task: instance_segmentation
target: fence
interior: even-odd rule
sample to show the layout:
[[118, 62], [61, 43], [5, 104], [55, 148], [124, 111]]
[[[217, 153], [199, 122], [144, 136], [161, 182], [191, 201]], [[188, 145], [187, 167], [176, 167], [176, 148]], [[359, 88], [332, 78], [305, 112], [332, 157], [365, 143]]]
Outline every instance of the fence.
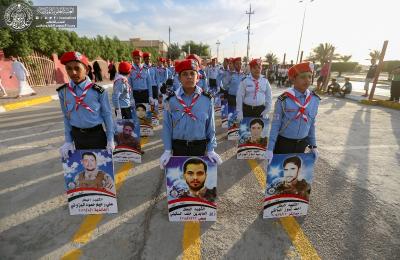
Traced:
[[31, 55], [23, 58], [18, 56], [18, 60], [23, 63], [28, 71], [29, 71], [30, 77], [27, 77], [29, 85], [34, 86], [44, 86], [56, 83], [55, 65], [53, 61], [47, 57], [36, 52]]

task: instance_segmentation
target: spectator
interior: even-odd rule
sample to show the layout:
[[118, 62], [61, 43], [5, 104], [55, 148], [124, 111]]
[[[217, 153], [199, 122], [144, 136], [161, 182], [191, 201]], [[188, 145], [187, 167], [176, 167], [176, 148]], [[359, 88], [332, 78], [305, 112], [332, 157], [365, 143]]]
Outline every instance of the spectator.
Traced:
[[319, 73], [319, 76], [317, 80], [317, 90], [321, 90], [328, 75], [329, 65], [329, 63], [325, 63], [322, 67]]
[[390, 101], [399, 102], [400, 100], [400, 66], [396, 67], [391, 73], [393, 75], [392, 77], [390, 93], [391, 93], [390, 100]]
[[94, 75], [95, 77], [95, 81], [98, 82], [102, 81], [102, 75], [101, 71], [102, 72], [99, 64], [98, 61], [95, 61], [93, 64]]
[[[2, 80], [0, 75], [0, 91], [1, 97], [7, 97], [8, 95], [6, 91], [4, 86], [2, 84]], [[1, 94], [2, 91], [3, 94]]]
[[368, 96], [369, 87], [369, 83], [374, 79], [377, 67], [375, 59], [371, 59], [371, 66], [370, 66], [366, 76], [364, 88], [365, 92], [365, 94], [361, 96], [366, 97]]
[[335, 93], [340, 93], [340, 85], [335, 81], [337, 80], [333, 78], [331, 80], [331, 84], [329, 85], [328, 86], [327, 92], [329, 96], [329, 94], [335, 95]]
[[111, 60], [109, 65], [108, 68], [108, 72], [110, 76], [110, 78], [109, 76], [110, 80], [114, 80], [116, 72], [116, 68], [113, 60]]
[[350, 81], [350, 78], [349, 77], [345, 77], [345, 82], [343, 86], [341, 87], [340, 91], [340, 95], [343, 97], [345, 97], [346, 94], [350, 94], [352, 90], [352, 85]]
[[13, 61], [12, 66], [12, 73], [9, 78], [11, 78], [15, 75], [19, 83], [19, 94], [15, 98], [19, 98], [23, 96], [32, 95], [36, 95], [36, 92], [30, 87], [28, 83], [27, 78], [30, 75], [28, 71], [23, 64], [23, 63], [19, 62], [15, 57], [11, 56], [10, 55], [10, 60]]

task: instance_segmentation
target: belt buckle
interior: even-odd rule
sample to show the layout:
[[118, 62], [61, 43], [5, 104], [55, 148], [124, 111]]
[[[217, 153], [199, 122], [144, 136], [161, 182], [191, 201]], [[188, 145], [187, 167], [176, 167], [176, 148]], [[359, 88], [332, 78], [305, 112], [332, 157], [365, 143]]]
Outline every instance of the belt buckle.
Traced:
[[86, 130], [85, 130], [81, 128], [79, 128], [79, 131], [82, 133], [86, 133]]
[[188, 147], [190, 143], [190, 141], [188, 140], [186, 140], [186, 146]]

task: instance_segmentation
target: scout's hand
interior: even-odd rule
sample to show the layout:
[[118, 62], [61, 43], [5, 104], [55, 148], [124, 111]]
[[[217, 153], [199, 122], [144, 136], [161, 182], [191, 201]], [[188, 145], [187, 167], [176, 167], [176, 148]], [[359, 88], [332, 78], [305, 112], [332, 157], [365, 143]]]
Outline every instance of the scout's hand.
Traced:
[[237, 121], [240, 121], [238, 122], [242, 121], [243, 117], [243, 112], [239, 111], [237, 113]]
[[315, 158], [316, 161], [319, 157], [319, 152], [317, 148], [311, 148], [311, 152], [314, 154]]
[[116, 116], [117, 119], [122, 119], [121, 109], [117, 109], [116, 112], [117, 115]]
[[70, 150], [72, 154], [75, 150], [75, 148], [73, 144], [74, 143], [67, 142], [63, 144], [59, 149], [60, 154], [62, 158], [67, 159], [69, 158], [69, 152]]
[[218, 164], [218, 165], [222, 164], [222, 160], [220, 156], [215, 152], [213, 151], [209, 151], [207, 154], [207, 155], [210, 160], [211, 161]]
[[154, 105], [154, 100], [151, 96], [149, 99], [149, 103], [150, 105]]
[[172, 155], [171, 150], [165, 150], [163, 154], [161, 155], [160, 160], [160, 167], [162, 170], [166, 166], [170, 159]]
[[266, 159], [268, 164], [270, 164], [273, 158], [273, 152], [268, 150], [267, 150], [265, 155], [265, 159]]
[[108, 140], [106, 148], [109, 153], [113, 153], [111, 152], [115, 149], [115, 145], [113, 140], [109, 141]]
[[268, 110], [264, 110], [261, 114], [261, 115], [264, 119], [268, 119], [269, 115], [269, 111]]

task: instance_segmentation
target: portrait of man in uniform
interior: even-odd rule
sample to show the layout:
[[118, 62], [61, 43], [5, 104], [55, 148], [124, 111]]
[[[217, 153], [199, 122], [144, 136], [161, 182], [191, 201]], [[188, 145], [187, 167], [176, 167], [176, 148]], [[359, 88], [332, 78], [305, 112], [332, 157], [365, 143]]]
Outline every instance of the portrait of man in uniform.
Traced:
[[250, 121], [249, 128], [250, 132], [250, 136], [246, 138], [244, 142], [247, 143], [252, 144], [256, 144], [260, 145], [265, 146], [267, 145], [268, 139], [267, 137], [262, 137], [262, 133], [264, 129], [264, 122], [259, 118], [255, 118]]
[[140, 144], [137, 138], [135, 138], [134, 133], [134, 123], [129, 121], [125, 121], [122, 128], [122, 132], [115, 135], [114, 138], [117, 146], [127, 146], [135, 149], [140, 150]]
[[114, 192], [113, 188], [114, 184], [113, 179], [106, 173], [98, 169], [97, 163], [97, 159], [95, 154], [91, 152], [83, 152], [81, 161], [83, 168], [84, 166], [84, 170], [75, 176], [74, 182], [69, 183], [68, 186], [70, 189], [81, 188], [92, 188], [105, 189], [111, 192]]
[[151, 121], [147, 118], [147, 109], [145, 105], [143, 104], [137, 104], [136, 107], [136, 113], [138, 118], [141, 125], [145, 124], [147, 125], [151, 125]]
[[301, 171], [302, 161], [298, 156], [293, 156], [285, 159], [283, 163], [283, 169], [284, 173], [283, 176], [283, 181], [277, 186], [276, 190], [276, 194], [291, 194], [298, 195], [302, 197], [308, 201], [310, 195], [311, 187], [309, 183], [307, 183], [305, 179], [299, 180], [298, 178]]
[[188, 191], [184, 192], [181, 197], [193, 197], [198, 198], [212, 202], [214, 202], [216, 198], [216, 187], [209, 189], [205, 186], [206, 181], [207, 177], [207, 164], [202, 159], [193, 157], [195, 158], [189, 158], [183, 165], [183, 178], [186, 183], [188, 187]]

